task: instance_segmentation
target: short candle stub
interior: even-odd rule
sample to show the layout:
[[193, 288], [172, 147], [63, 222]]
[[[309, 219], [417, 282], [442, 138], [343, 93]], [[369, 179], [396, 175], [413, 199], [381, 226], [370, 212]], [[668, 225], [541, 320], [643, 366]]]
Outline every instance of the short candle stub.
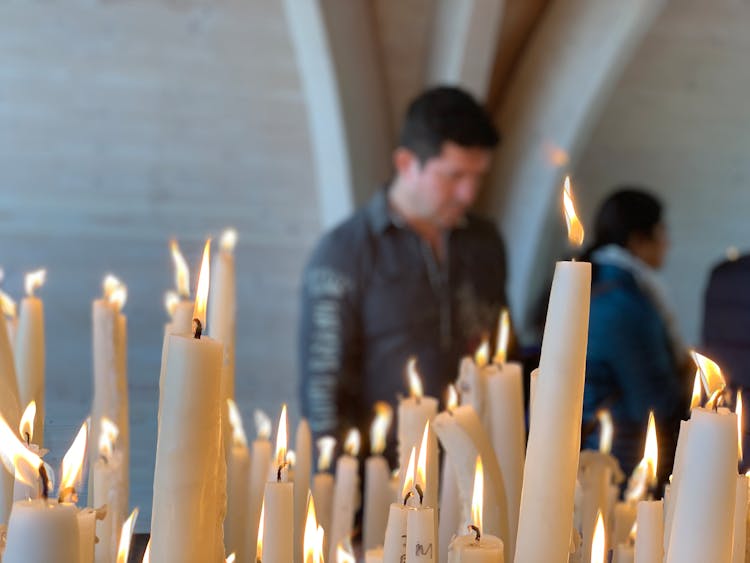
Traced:
[[42, 484], [41, 497], [46, 501], [49, 497], [49, 480], [47, 472], [44, 463], [39, 466], [39, 474]]
[[468, 529], [475, 534], [475, 542], [479, 542], [481, 538], [481, 534], [480, 530], [477, 526], [472, 524], [468, 526]]
[[199, 318], [195, 318], [193, 319], [194, 329], [194, 338], [196, 339], [200, 339], [202, 335], [203, 328], [202, 323]]

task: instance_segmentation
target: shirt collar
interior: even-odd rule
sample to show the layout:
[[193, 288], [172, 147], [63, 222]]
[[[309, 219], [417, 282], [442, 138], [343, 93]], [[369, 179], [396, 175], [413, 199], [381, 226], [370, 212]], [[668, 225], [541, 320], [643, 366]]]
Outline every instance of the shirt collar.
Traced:
[[[388, 195], [387, 188], [383, 188], [376, 193], [369, 204], [367, 210], [368, 219], [374, 231], [380, 234], [384, 233], [389, 227], [404, 228], [408, 226], [403, 218], [390, 207], [388, 200]], [[454, 229], [462, 229], [468, 227], [469, 223], [468, 219], [465, 215], [460, 220]]]

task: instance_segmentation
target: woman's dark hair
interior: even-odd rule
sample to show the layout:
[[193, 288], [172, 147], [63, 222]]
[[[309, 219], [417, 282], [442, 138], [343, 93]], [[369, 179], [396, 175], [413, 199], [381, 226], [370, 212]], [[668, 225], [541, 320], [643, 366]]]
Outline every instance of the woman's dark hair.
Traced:
[[491, 118], [484, 108], [468, 93], [458, 88], [442, 86], [429, 89], [416, 98], [409, 106], [400, 134], [399, 145], [414, 152], [422, 164], [431, 158], [440, 154], [444, 142], [449, 141], [464, 147], [494, 148], [498, 143], [500, 138]]
[[653, 195], [639, 188], [631, 187], [626, 187], [617, 190], [604, 200], [597, 212], [594, 223], [594, 241], [585, 254], [588, 258], [593, 251], [606, 245], [613, 244], [626, 247], [630, 236], [637, 234], [647, 237], [651, 237], [656, 226], [662, 221], [663, 207], [661, 202]]

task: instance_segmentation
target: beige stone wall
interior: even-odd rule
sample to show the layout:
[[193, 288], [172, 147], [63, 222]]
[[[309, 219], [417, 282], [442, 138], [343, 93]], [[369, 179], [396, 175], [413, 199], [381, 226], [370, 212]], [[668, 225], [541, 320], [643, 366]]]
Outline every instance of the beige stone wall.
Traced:
[[635, 182], [651, 186], [667, 203], [672, 249], [665, 273], [684, 333], [690, 342], [698, 342], [702, 312], [703, 292], [709, 268], [722, 257], [729, 245], [750, 249], [750, 223], [747, 218], [750, 201], [748, 151], [750, 147], [750, 114], [747, 110], [747, 93], [750, 89], [750, 5], [732, 0], [672, 0], [644, 41], [626, 70], [605, 108], [576, 170], [582, 204], [589, 215], [611, 186], [619, 182]]
[[89, 410], [91, 396], [90, 301], [100, 293], [100, 281], [106, 272], [117, 273], [128, 285], [129, 351], [133, 455], [132, 504], [141, 507], [139, 529], [148, 528], [156, 432], [157, 382], [165, 314], [161, 299], [173, 280], [167, 245], [170, 236], [178, 236], [191, 264], [197, 264], [203, 238], [233, 224], [241, 237], [237, 249], [239, 307], [237, 359], [239, 402], [252, 435], [252, 409], [260, 405], [275, 413], [283, 399], [297, 412], [295, 344], [298, 276], [309, 249], [320, 230], [303, 98], [281, 3], [260, 0], [95, 2], [87, 0], [35, 1], [0, 4], [0, 264], [6, 271], [5, 289], [19, 297], [23, 271], [40, 266], [48, 267], [48, 284], [40, 293], [47, 306], [48, 414], [49, 459], [56, 465]]

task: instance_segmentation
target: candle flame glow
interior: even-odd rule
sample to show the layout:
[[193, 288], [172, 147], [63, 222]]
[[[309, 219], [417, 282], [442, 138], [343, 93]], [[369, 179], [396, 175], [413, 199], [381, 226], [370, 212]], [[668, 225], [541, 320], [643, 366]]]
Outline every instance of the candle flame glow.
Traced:
[[416, 357], [410, 357], [407, 363], [407, 374], [410, 392], [410, 396], [413, 398], [422, 398], [424, 394], [422, 381], [417, 370], [416, 361], [417, 363]]
[[348, 432], [345, 440], [343, 449], [349, 456], [357, 457], [359, 453], [361, 446], [361, 435], [358, 429], [352, 427]]
[[430, 423], [428, 419], [425, 425], [422, 438], [419, 449], [415, 483], [419, 490], [424, 491], [426, 490], [427, 478], [427, 458], [430, 429]]
[[690, 354], [697, 366], [700, 373], [706, 396], [710, 398], [718, 392], [723, 392], [726, 386], [726, 382], [722, 374], [721, 369], [716, 362], [692, 349]]
[[407, 467], [402, 479], [402, 493], [401, 498], [405, 499], [414, 486], [414, 482], [416, 448], [412, 447]]
[[9, 426], [0, 413], [0, 459], [11, 474], [15, 472], [15, 478], [25, 484], [31, 486], [38, 482], [39, 474], [39, 469], [42, 464], [41, 458], [26, 447], [18, 438], [14, 432]]
[[700, 369], [697, 369], [696, 372], [691, 399], [690, 408], [692, 410], [700, 406], [702, 402], [702, 394], [703, 390], [701, 378], [701, 374]]
[[116, 424], [106, 417], [102, 417], [100, 421], [100, 434], [98, 443], [99, 453], [104, 460], [108, 462], [111, 460], [115, 447], [116, 441], [119, 435], [119, 429]]
[[254, 412], [254, 421], [258, 439], [267, 440], [271, 436], [272, 424], [270, 417], [262, 410], [256, 409]]
[[563, 200], [563, 205], [568, 233], [568, 238], [571, 244], [577, 247], [581, 247], [584, 240], [584, 229], [576, 213], [572, 195], [570, 177], [566, 176], [564, 181]]
[[170, 249], [175, 270], [175, 288], [180, 297], [188, 298], [190, 294], [190, 278], [188, 265], [180, 249], [176, 240], [172, 239], [170, 242]]
[[371, 455], [380, 455], [384, 452], [386, 445], [386, 438], [392, 422], [393, 414], [393, 408], [386, 402], [379, 401], [374, 404], [375, 417], [371, 424], [370, 431]]
[[475, 464], [475, 473], [473, 486], [471, 512], [472, 523], [480, 532], [483, 528], [483, 506], [484, 484], [483, 464], [480, 456], [477, 456]]
[[336, 439], [330, 436], [324, 436], [320, 438], [316, 442], [319, 452], [317, 467], [319, 472], [325, 472], [330, 469], [333, 458], [334, 451], [337, 443]]
[[508, 308], [503, 308], [498, 323], [498, 331], [495, 355], [493, 361], [496, 365], [503, 365], [507, 360], [507, 353], [510, 335], [510, 318]]
[[228, 415], [229, 422], [232, 429], [233, 439], [233, 446], [247, 447], [247, 440], [241, 415], [235, 401], [227, 397]]
[[16, 303], [9, 295], [4, 292], [0, 290], [0, 308], [3, 314], [11, 319], [15, 319], [17, 315], [17, 308]]
[[29, 443], [32, 441], [34, 433], [34, 424], [36, 413], [36, 402], [32, 400], [27, 406], [22, 415], [19, 426], [20, 436]]
[[113, 305], [118, 312], [122, 310], [127, 300], [127, 288], [116, 276], [109, 274], [105, 276], [103, 283], [103, 295], [105, 300], [109, 303]]
[[80, 484], [82, 477], [82, 471], [86, 450], [88, 431], [88, 424], [84, 421], [76, 437], [62, 460], [60, 488], [61, 497], [70, 494], [75, 498], [75, 492]]
[[286, 464], [289, 469], [293, 468], [296, 464], [297, 459], [295, 451], [291, 449], [287, 451], [286, 458]]
[[276, 465], [279, 468], [285, 465], [286, 459], [286, 455], [288, 444], [287, 421], [287, 406], [284, 404], [281, 411], [277, 432], [276, 443], [276, 453], [275, 455]]
[[347, 540], [346, 544], [345, 546], [344, 542], [339, 542], [336, 547], [336, 563], [356, 563], [356, 560], [353, 554], [352, 549]]
[[131, 541], [135, 525], [138, 515], [138, 508], [135, 508], [123, 525], [121, 531], [116, 559], [116, 563], [127, 563], [128, 561], [130, 551]]
[[236, 555], [234, 552], [227, 556], [226, 560], [226, 563], [235, 563]]
[[220, 246], [221, 250], [227, 252], [232, 253], [236, 245], [238, 237], [237, 231], [233, 228], [227, 228], [222, 234], [220, 241]]
[[475, 352], [474, 359], [476, 366], [481, 368], [487, 365], [489, 361], [489, 341], [485, 335], [482, 340], [480, 345]]
[[597, 412], [597, 417], [600, 427], [600, 435], [599, 450], [601, 453], [608, 454], [611, 452], [614, 432], [611, 414], [608, 410], [604, 409]]
[[303, 563], [317, 563], [322, 562], [322, 550], [319, 549], [318, 540], [318, 527], [313, 496], [308, 492], [308, 507], [304, 530], [303, 541], [303, 550], [304, 558]]
[[202, 327], [206, 327], [206, 310], [209, 291], [210, 269], [210, 251], [211, 239], [209, 238], [205, 243], [196, 293], [195, 305], [193, 314], [193, 318], [200, 322]]
[[447, 389], [446, 396], [446, 411], [450, 412], [454, 411], [458, 406], [459, 400], [458, 393], [454, 384], [450, 384]]
[[644, 459], [647, 460], [649, 470], [648, 473], [648, 481], [651, 486], [656, 485], [657, 481], [658, 455], [658, 442], [654, 414], [652, 410], [649, 414], [646, 442], [644, 450]]
[[165, 293], [164, 301], [164, 305], [167, 312], [170, 317], [173, 317], [178, 306], [180, 301], [180, 296], [175, 292], [170, 290]]
[[601, 511], [598, 511], [594, 535], [592, 540], [591, 559], [591, 563], [605, 563], [606, 559], [606, 535], [603, 517]]
[[33, 297], [36, 289], [40, 288], [44, 284], [46, 280], [46, 269], [41, 269], [25, 274], [25, 289], [27, 297]]
[[736, 407], [735, 411], [737, 419], [738, 441], [738, 459], [741, 463], [743, 459], [743, 410], [742, 391], [738, 389], [736, 403]]
[[256, 561], [261, 563], [263, 554], [263, 536], [264, 532], [265, 510], [265, 498], [262, 503], [260, 516], [259, 520], [257, 537], [256, 548]]

